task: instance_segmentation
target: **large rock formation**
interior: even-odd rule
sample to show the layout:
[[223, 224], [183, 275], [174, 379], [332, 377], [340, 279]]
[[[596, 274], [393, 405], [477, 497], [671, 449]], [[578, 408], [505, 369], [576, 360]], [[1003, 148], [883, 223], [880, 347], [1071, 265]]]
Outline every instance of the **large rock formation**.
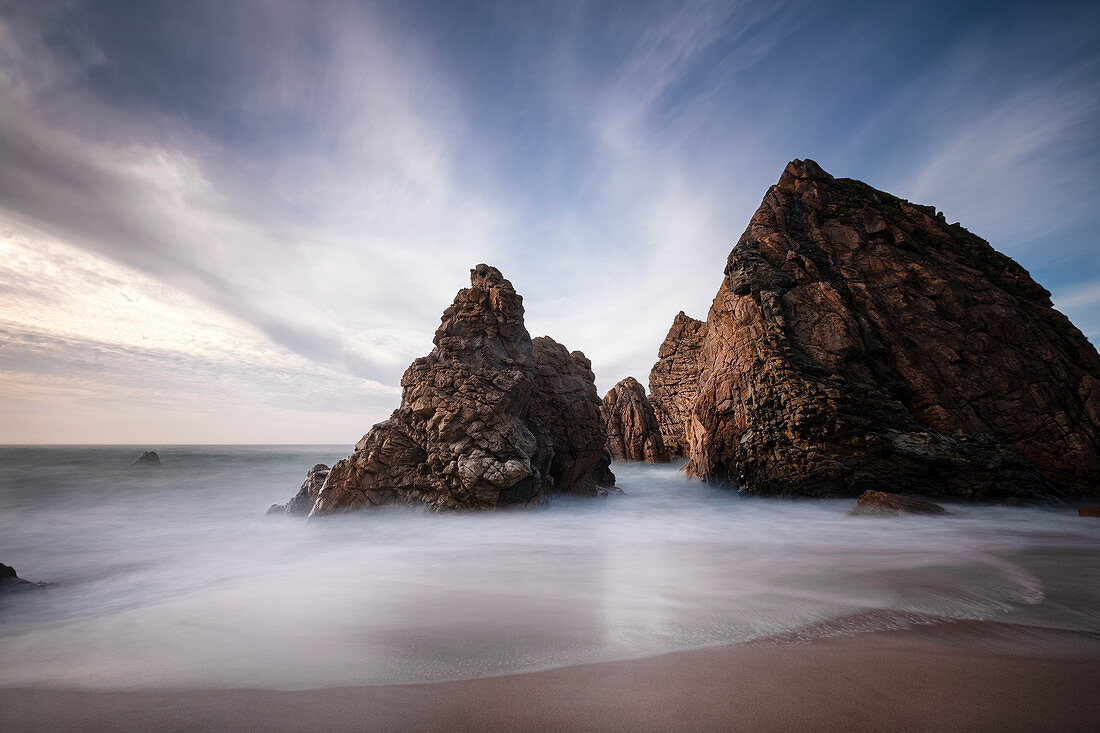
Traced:
[[548, 338], [533, 343], [524, 325], [522, 299], [497, 269], [481, 264], [471, 271], [471, 287], [460, 291], [444, 314], [434, 339], [435, 347], [429, 355], [415, 360], [402, 377], [402, 403], [387, 421], [377, 424], [356, 445], [354, 454], [333, 465], [309, 516], [343, 512], [392, 503], [420, 504], [437, 510], [478, 509], [535, 505], [550, 492], [598, 494], [599, 485], [614, 481], [602, 458], [604, 435], [598, 412], [598, 400], [589, 363], [579, 351], [571, 353]]
[[632, 377], [627, 377], [614, 386], [603, 399], [600, 409], [607, 431], [607, 449], [611, 457], [617, 460], [654, 462], [669, 462], [669, 456], [663, 441], [658, 421], [641, 384]]
[[835, 179], [812, 162], [795, 160], [768, 193], [728, 259], [723, 282], [710, 310], [699, 360], [698, 393], [687, 422], [690, 475], [733, 482], [749, 493], [855, 496], [869, 489], [976, 499], [1035, 499], [1058, 493], [1095, 494], [1100, 469], [1100, 356], [1077, 328], [1052, 307], [1049, 295], [1018, 264], [930, 207], [912, 204], [852, 179]]
[[687, 454], [688, 445], [687, 430], [690, 423], [690, 415], [698, 393], [701, 354], [706, 332], [706, 323], [687, 316], [682, 310], [675, 318], [669, 332], [659, 349], [657, 362], [652, 369], [649, 376], [650, 401], [657, 419], [661, 435], [670, 456], [681, 457]]

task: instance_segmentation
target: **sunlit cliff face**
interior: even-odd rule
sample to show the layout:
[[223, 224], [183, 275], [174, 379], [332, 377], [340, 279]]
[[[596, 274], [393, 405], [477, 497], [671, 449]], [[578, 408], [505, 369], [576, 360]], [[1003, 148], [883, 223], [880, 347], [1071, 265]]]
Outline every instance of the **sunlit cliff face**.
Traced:
[[674, 313], [704, 317], [730, 247], [788, 159], [811, 156], [829, 170], [937, 207], [1024, 264], [1086, 334], [1100, 334], [1100, 248], [1095, 247], [1100, 59], [1089, 31], [1100, 21], [1093, 3], [1067, 7], [1055, 17], [1025, 3], [853, 9], [848, 3], [744, 2], [546, 4], [334, 3], [322, 7], [209, 2], [132, 5], [12, 3], [0, 11], [0, 406], [0, 441], [351, 441], [396, 406], [396, 382], [410, 359], [425, 352], [441, 313], [476, 262], [490, 262], [507, 272], [525, 299], [532, 335], [548, 334], [591, 357], [601, 393], [628, 374], [644, 380]]

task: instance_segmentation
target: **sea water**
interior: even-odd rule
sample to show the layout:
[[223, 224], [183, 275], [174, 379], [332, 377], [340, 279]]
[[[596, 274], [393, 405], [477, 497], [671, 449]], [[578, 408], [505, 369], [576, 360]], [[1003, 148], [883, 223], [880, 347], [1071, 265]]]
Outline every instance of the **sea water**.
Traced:
[[0, 447], [0, 560], [48, 588], [0, 596], [0, 686], [42, 685], [107, 689], [151, 687], [251, 687], [285, 689], [463, 678], [645, 656], [709, 645], [878, 630], [938, 619], [985, 619], [1100, 633], [1100, 520], [1079, 518], [1071, 508], [1026, 508], [949, 505], [950, 517], [863, 518], [847, 516], [853, 500], [791, 501], [740, 498], [735, 492], [689, 480], [674, 465], [614, 464], [624, 494], [603, 499], [557, 499], [538, 510], [441, 515], [394, 508], [309, 522], [299, 517], [264, 516], [269, 504], [290, 499], [313, 463], [332, 463], [349, 452], [347, 446], [157, 446], [161, 466], [132, 465], [145, 447]]

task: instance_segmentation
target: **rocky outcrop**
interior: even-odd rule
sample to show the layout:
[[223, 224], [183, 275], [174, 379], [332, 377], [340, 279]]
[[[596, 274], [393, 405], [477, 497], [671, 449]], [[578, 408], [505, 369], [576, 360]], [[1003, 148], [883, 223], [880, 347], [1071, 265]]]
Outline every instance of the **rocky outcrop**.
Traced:
[[550, 493], [597, 494], [599, 485], [614, 481], [601, 457], [604, 440], [591, 366], [580, 352], [571, 352], [547, 337], [533, 343], [524, 325], [522, 299], [497, 269], [481, 264], [471, 271], [471, 287], [461, 290], [443, 316], [430, 354], [414, 361], [402, 377], [402, 403], [387, 421], [377, 424], [357, 443], [354, 454], [334, 464], [312, 508], [310, 517], [397, 503], [418, 504], [437, 510], [480, 509], [534, 506]]
[[324, 464], [315, 464], [308, 472], [306, 478], [302, 484], [298, 493], [287, 504], [275, 504], [268, 509], [267, 514], [286, 514], [307, 516], [311, 510], [330, 471], [330, 467]]
[[614, 476], [609, 470], [610, 456], [605, 454], [605, 432], [600, 410], [600, 404], [590, 360], [580, 351], [571, 351], [548, 336], [532, 338], [532, 351], [536, 365], [535, 394], [529, 413], [530, 421], [550, 442], [552, 453], [547, 471], [550, 492], [592, 496], [614, 484]]
[[1100, 518], [1100, 506], [1092, 505], [1088, 505], [1086, 506], [1082, 506], [1078, 508], [1078, 515], [1081, 517], [1087, 517]]
[[682, 310], [676, 317], [658, 353], [658, 360], [649, 374], [650, 401], [657, 420], [662, 438], [671, 457], [681, 457], [687, 454], [691, 412], [698, 395], [702, 349], [706, 333], [706, 323], [687, 316]]
[[668, 462], [669, 458], [654, 411], [641, 384], [632, 377], [627, 377], [614, 386], [603, 399], [600, 409], [607, 432], [607, 449], [611, 457], [617, 460], [656, 463]]
[[146, 451], [135, 461], [135, 465], [160, 465], [160, 460], [158, 454], [153, 451]]
[[688, 474], [737, 484], [748, 494], [854, 495], [890, 487], [912, 494], [983, 500], [1034, 500], [1057, 494], [1095, 494], [1100, 473], [1100, 356], [1078, 329], [1052, 307], [1049, 295], [1016, 263], [930, 207], [915, 205], [854, 180], [833, 178], [813, 162], [795, 160], [768, 193], [728, 259], [724, 279], [708, 316], [689, 434]]
[[848, 513], [855, 516], [875, 516], [909, 514], [951, 514], [946, 509], [935, 503], [924, 499], [883, 492], [867, 490], [859, 497], [856, 506]]

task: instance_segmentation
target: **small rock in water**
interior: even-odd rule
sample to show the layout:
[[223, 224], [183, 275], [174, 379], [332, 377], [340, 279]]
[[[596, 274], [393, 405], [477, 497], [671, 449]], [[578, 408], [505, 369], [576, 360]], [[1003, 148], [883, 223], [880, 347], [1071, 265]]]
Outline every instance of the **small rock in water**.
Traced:
[[160, 465], [160, 460], [158, 454], [154, 451], [144, 451], [134, 465], [151, 464]]
[[862, 515], [866, 516], [900, 514], [951, 514], [941, 506], [929, 500], [883, 492], [867, 490], [858, 498], [856, 506], [850, 511], [850, 515]]
[[1084, 517], [1093, 517], [1100, 518], [1100, 505], [1090, 505], [1079, 507], [1078, 512], [1079, 516]]
[[7, 590], [39, 588], [45, 587], [43, 583], [38, 583], [19, 578], [14, 568], [0, 562], [0, 591]]
[[305, 516], [309, 514], [330, 472], [330, 467], [320, 463], [314, 465], [308, 472], [306, 478], [302, 484], [298, 493], [285, 505], [275, 504], [268, 510], [266, 514], [275, 514], [282, 513]]

